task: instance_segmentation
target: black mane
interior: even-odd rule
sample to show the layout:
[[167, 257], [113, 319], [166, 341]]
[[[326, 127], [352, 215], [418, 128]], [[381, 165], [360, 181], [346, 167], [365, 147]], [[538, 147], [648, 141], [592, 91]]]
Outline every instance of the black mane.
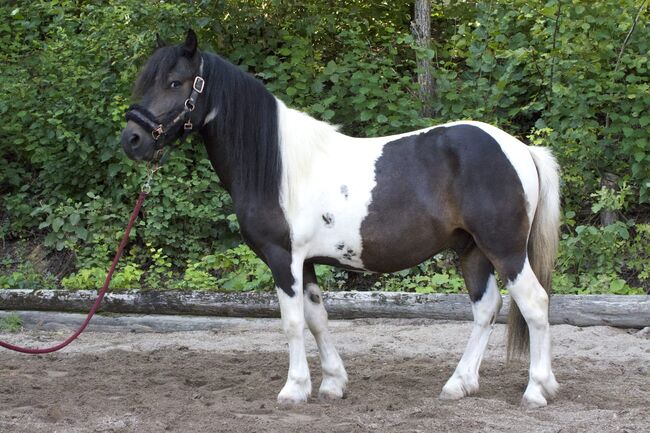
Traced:
[[[279, 188], [281, 177], [281, 158], [279, 148], [278, 116], [276, 99], [259, 80], [217, 55], [209, 53], [200, 53], [204, 60], [204, 76], [206, 83], [206, 89], [204, 93], [208, 106], [206, 114], [214, 108], [218, 110], [216, 118], [206, 126], [221, 148], [226, 150], [219, 158], [227, 158], [233, 179], [244, 194], [258, 198], [275, 199], [279, 198]], [[134, 98], [140, 99], [149, 88], [156, 85], [157, 78], [168, 74], [183, 54], [183, 46], [171, 46], [157, 49], [148, 61], [137, 79], [133, 92]], [[206, 142], [206, 147], [214, 144]]]
[[219, 144], [227, 149], [227, 157], [239, 184], [245, 194], [250, 197], [278, 199], [279, 189], [281, 177], [281, 157], [279, 147], [278, 112], [276, 99], [264, 86], [260, 81], [231, 63], [216, 55], [208, 53], [203, 53], [208, 102], [210, 107], [218, 110], [216, 117], [208, 126]]

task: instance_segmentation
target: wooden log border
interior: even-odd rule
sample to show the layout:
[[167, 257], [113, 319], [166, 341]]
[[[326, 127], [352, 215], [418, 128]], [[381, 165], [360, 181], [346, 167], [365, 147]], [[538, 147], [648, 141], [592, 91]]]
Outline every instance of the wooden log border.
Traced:
[[[226, 293], [214, 292], [144, 291], [145, 292], [107, 293], [100, 311], [116, 313], [162, 314], [183, 314], [234, 317], [279, 317], [279, 307], [275, 293], [249, 292]], [[322, 295], [331, 319], [380, 318], [418, 318], [472, 321], [471, 305], [468, 296], [459, 294], [424, 294], [389, 292], [326, 292]], [[650, 326], [650, 296], [638, 295], [555, 295], [551, 298], [550, 315], [550, 324], [568, 324], [578, 326], [597, 326], [601, 325], [630, 328], [641, 328]], [[96, 291], [14, 290], [0, 290], [0, 310], [30, 310], [76, 312], [87, 312], [96, 296]], [[503, 296], [504, 304], [496, 322], [506, 323], [510, 300], [508, 296]]]

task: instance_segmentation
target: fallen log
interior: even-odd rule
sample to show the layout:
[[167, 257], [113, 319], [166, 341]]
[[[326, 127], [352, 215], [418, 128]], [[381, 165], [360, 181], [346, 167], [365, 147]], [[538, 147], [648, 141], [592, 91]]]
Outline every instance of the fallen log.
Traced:
[[[272, 293], [254, 292], [213, 292], [143, 291], [144, 292], [107, 293], [100, 311], [116, 313], [164, 314], [181, 314], [236, 317], [279, 317], [279, 308], [276, 295]], [[325, 292], [323, 297], [331, 319], [378, 318], [423, 318], [443, 320], [472, 320], [471, 304], [467, 295], [455, 294], [426, 294], [387, 292]], [[551, 298], [550, 319], [551, 324], [569, 324], [577, 326], [607, 326], [641, 328], [650, 326], [650, 296], [592, 295], [555, 295]], [[88, 310], [96, 295], [96, 291], [14, 290], [0, 290], [0, 310], [28, 310], [82, 312]], [[498, 317], [497, 322], [505, 323], [510, 301], [509, 296], [503, 296], [504, 304]]]

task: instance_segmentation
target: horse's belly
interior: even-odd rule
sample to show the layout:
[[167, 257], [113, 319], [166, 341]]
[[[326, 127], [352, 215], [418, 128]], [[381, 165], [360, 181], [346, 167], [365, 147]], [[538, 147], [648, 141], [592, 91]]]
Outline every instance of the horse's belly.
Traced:
[[394, 272], [415, 266], [428, 259], [438, 252], [450, 246], [448, 242], [450, 238], [449, 234], [443, 227], [432, 222], [430, 218], [421, 218], [427, 221], [397, 221], [390, 225], [381, 225], [371, 228], [362, 225], [362, 250], [361, 259], [366, 269], [375, 272]]
[[312, 258], [314, 262], [336, 265], [346, 268], [374, 272], [392, 272], [415, 266], [448, 246], [449, 234], [443, 229], [443, 225], [437, 224], [424, 214], [420, 218], [395, 220], [369, 226], [362, 220], [354, 222], [354, 217], [343, 212], [328, 214], [323, 214], [318, 224], [321, 226], [310, 240], [306, 258]]

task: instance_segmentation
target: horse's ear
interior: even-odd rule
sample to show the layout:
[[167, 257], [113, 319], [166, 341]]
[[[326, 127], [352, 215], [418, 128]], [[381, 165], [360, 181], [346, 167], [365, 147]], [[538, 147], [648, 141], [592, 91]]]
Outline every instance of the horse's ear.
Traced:
[[196, 33], [191, 29], [189, 29], [186, 38], [184, 45], [184, 53], [186, 57], [192, 58], [195, 54], [197, 50], [198, 42]]
[[160, 35], [159, 33], [156, 33], [156, 48], [161, 48], [167, 46], [167, 44]]

